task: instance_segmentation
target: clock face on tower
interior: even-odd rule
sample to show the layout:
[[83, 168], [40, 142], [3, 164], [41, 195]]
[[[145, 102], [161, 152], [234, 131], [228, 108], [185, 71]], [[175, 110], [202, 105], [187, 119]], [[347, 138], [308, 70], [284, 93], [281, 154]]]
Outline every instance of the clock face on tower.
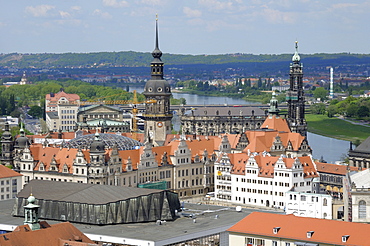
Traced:
[[157, 125], [160, 129], [163, 125], [163, 123], [162, 122], [158, 122]]

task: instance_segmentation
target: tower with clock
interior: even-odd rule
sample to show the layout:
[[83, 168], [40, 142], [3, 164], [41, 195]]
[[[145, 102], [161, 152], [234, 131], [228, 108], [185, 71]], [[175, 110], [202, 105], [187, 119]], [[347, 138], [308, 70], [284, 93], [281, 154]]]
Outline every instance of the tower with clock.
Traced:
[[154, 59], [151, 63], [151, 78], [145, 85], [143, 93], [146, 101], [144, 118], [145, 122], [145, 129], [146, 139], [150, 138], [153, 142], [154, 146], [162, 146], [164, 145], [167, 134], [171, 133], [171, 125], [172, 113], [170, 107], [171, 89], [169, 83], [164, 78], [163, 74], [164, 64], [161, 59], [162, 53], [159, 48], [158, 33], [158, 19], [156, 19], [156, 25], [155, 48], [152, 54]]

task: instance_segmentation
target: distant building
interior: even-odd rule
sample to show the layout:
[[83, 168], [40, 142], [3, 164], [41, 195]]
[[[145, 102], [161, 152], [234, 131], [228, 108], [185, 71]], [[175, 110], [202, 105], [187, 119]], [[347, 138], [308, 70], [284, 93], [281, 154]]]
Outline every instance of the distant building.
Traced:
[[50, 131], [59, 131], [57, 130], [69, 131], [73, 130], [76, 124], [77, 120], [77, 115], [80, 104], [80, 97], [76, 94], [71, 94], [65, 93], [62, 88], [58, 93], [54, 94], [54, 93], [47, 94], [45, 98], [46, 125]]
[[253, 212], [227, 230], [229, 233], [229, 245], [238, 246], [246, 246], [269, 245], [275, 246], [282, 245], [286, 246], [325, 245], [370, 245], [370, 239], [367, 234], [370, 229], [370, 225], [357, 223], [321, 219], [300, 217], [292, 215], [286, 215], [257, 212]]
[[231, 106], [227, 107], [199, 107], [189, 110], [182, 109], [180, 116], [182, 131], [185, 134], [190, 135], [192, 134], [196, 135], [217, 136], [221, 134], [240, 134], [248, 130], [259, 129], [266, 118], [266, 112], [261, 109], [253, 107], [236, 107]]
[[77, 116], [77, 128], [83, 130], [100, 128], [102, 130], [106, 132], [131, 132], [132, 119], [131, 115], [123, 114], [123, 110], [117, 107], [105, 105], [95, 105], [80, 107]]

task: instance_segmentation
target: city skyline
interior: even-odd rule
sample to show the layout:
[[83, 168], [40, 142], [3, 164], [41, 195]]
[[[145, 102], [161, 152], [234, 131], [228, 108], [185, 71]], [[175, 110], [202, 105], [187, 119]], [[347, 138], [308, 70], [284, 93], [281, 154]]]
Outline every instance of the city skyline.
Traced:
[[155, 17], [158, 12], [161, 49], [164, 53], [183, 54], [219, 54], [234, 53], [275, 54], [292, 53], [294, 49], [294, 41], [299, 40], [299, 53], [339, 53], [344, 52], [370, 54], [370, 47], [367, 43], [368, 27], [363, 26], [370, 18], [366, 12], [370, 5], [368, 0], [325, 2], [315, 2], [306, 0], [294, 1], [286, 0], [265, 2], [256, 0], [249, 1], [235, 0], [196, 0], [182, 1], [160, 0], [139, 0], [135, 1], [107, 0], [48, 1], [42, 0], [28, 1], [20, 0], [18, 1], [4, 1], [0, 10], [0, 53], [61, 53], [72, 52], [81, 53], [107, 51], [126, 51], [151, 52], [153, 48], [153, 40]]

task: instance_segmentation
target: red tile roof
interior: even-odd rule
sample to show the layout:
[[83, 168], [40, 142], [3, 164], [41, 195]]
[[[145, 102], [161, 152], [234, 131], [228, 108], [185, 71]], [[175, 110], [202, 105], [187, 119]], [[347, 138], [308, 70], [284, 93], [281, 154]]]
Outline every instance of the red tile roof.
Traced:
[[21, 176], [23, 175], [3, 165], [0, 165], [0, 178], [7, 178]]
[[[287, 239], [303, 242], [308, 242], [333, 245], [370, 245], [370, 238], [367, 233], [370, 229], [370, 225], [368, 224], [330, 220], [304, 217], [300, 217], [292, 215], [286, 215], [258, 212], [253, 212], [227, 230], [227, 231], [231, 232], [247, 234], [259, 235], [276, 238]], [[342, 243], [342, 236], [346, 235], [349, 236], [346, 243]], [[307, 232], [312, 231], [314, 232], [311, 238], [307, 238]], [[275, 235], [272, 229], [277, 227], [281, 227]]]
[[12, 232], [0, 235], [0, 245], [5, 246], [20, 246], [25, 245], [30, 246], [49, 245], [62, 246], [68, 243], [68, 245], [83, 246], [90, 246], [97, 245], [74, 226], [68, 222], [64, 222], [56, 224], [50, 225], [44, 221], [40, 222], [42, 229], [32, 231], [28, 225], [19, 226]]
[[329, 163], [315, 162], [316, 166], [318, 172], [334, 174], [341, 175], [346, 175], [348, 171], [359, 171], [357, 167], [350, 166], [349, 169], [350, 170], [347, 170], [348, 166], [346, 165], [331, 164]]
[[[274, 175], [274, 169], [276, 162], [282, 157], [275, 157], [267, 155], [260, 154], [255, 156], [253, 156], [259, 168], [258, 176], [263, 177], [268, 177], [272, 178]], [[231, 172], [232, 174], [243, 175], [245, 174], [245, 167], [247, 162], [250, 157], [245, 153], [234, 153], [232, 154], [228, 154], [230, 161], [233, 166]], [[304, 176], [305, 178], [314, 177], [319, 177], [314, 164], [310, 156], [305, 156], [303, 157], [297, 157], [303, 167]], [[284, 162], [286, 167], [290, 169], [293, 167], [293, 163], [295, 162], [296, 158], [282, 158], [283, 162]]]
[[261, 126], [261, 128], [273, 129], [274, 130], [282, 132], [291, 132], [291, 131], [286, 120], [282, 118], [278, 117], [277, 117], [274, 115], [266, 118], [264, 122]]

